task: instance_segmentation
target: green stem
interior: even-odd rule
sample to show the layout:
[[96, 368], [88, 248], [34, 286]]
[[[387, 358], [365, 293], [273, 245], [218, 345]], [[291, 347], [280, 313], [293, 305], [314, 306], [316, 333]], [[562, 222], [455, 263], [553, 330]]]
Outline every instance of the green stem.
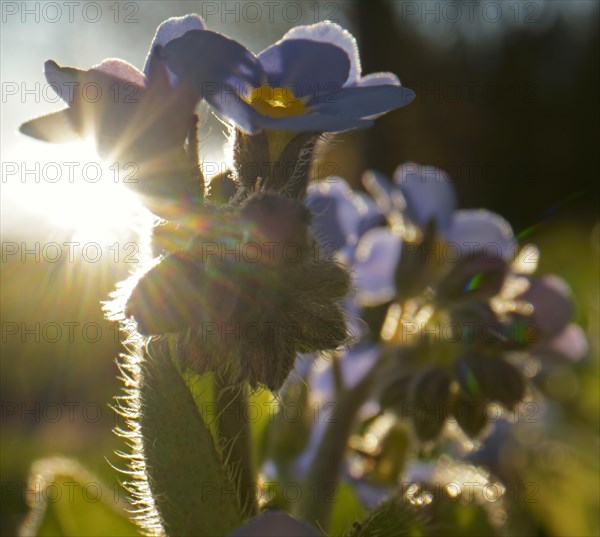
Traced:
[[165, 533], [170, 536], [225, 535], [243, 522], [237, 504], [228, 492], [233, 486], [222, 466], [209, 429], [198, 411], [196, 404], [172, 358], [172, 347], [162, 340], [144, 350], [142, 358], [130, 358], [130, 365], [140, 367], [136, 385], [129, 393], [136, 405], [131, 408], [129, 418], [134, 449], [132, 456], [132, 468], [142, 481], [138, 486], [138, 508], [159, 520]]
[[326, 531], [330, 523], [331, 513], [335, 500], [337, 486], [341, 472], [348, 440], [358, 411], [368, 396], [374, 375], [371, 373], [359, 382], [355, 387], [340, 394], [338, 401], [338, 409], [334, 417], [327, 427], [319, 445], [305, 481], [305, 493], [296, 510], [296, 514], [301, 518], [321, 528]]
[[251, 430], [248, 420], [248, 409], [247, 386], [234, 381], [227, 371], [215, 372], [215, 398], [217, 410], [217, 419], [216, 423], [219, 442], [224, 462], [232, 479], [237, 485], [240, 507], [245, 517], [249, 517], [257, 513], [258, 509], [257, 500], [257, 481], [254, 466], [252, 445]]

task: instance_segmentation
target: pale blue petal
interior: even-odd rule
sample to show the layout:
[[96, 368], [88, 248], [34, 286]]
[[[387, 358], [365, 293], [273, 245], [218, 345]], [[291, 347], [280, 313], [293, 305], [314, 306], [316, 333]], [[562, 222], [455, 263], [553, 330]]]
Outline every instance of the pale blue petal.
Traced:
[[355, 253], [355, 260], [353, 276], [353, 280], [358, 292], [360, 302], [365, 305], [377, 305], [392, 299], [396, 295], [395, 274], [400, 257], [402, 244], [400, 239], [387, 228], [379, 227], [367, 231], [361, 238]]
[[133, 84], [140, 87], [145, 87], [147, 84], [146, 76], [135, 67], [124, 60], [111, 58], [104, 60], [99, 64], [92, 67], [89, 72], [100, 72]]
[[[356, 86], [359, 87], [382, 86], [388, 85], [395, 86], [401, 86], [400, 80], [395, 74], [388, 72], [380, 72], [367, 75], [363, 77], [357, 82]], [[368, 116], [369, 119], [376, 119], [383, 114], [378, 114], [376, 115]]]
[[384, 174], [374, 171], [366, 171], [361, 178], [363, 184], [376, 203], [380, 211], [384, 214], [389, 214], [393, 209], [404, 210], [405, 206], [404, 199], [400, 192], [396, 195], [392, 184]]
[[406, 213], [412, 222], [424, 228], [431, 219], [435, 220], [438, 228], [442, 232], [450, 227], [452, 215], [456, 207], [456, 199], [453, 186], [446, 173], [432, 166], [425, 166], [410, 162], [398, 167], [394, 175], [394, 181], [399, 187], [406, 201]]
[[[501, 258], [508, 262], [512, 260], [516, 250], [517, 244], [510, 225], [505, 219], [490, 211], [480, 209], [478, 210], [463, 210], [457, 211], [453, 214], [451, 224], [448, 230], [442, 234], [445, 240], [450, 244], [447, 248], [455, 247], [457, 251], [464, 257], [472, 256], [476, 252], [482, 252], [490, 260]], [[451, 253], [447, 255], [455, 255]]]
[[285, 34], [282, 40], [293, 39], [304, 39], [333, 44], [345, 51], [350, 61], [349, 75], [347, 79], [348, 86], [358, 81], [361, 74], [361, 68], [358, 47], [355, 39], [352, 34], [337, 24], [327, 21], [310, 25], [300, 26], [294, 28]]
[[205, 99], [220, 115], [234, 123], [246, 133], [255, 134], [263, 130], [275, 130], [293, 132], [313, 132], [317, 133], [332, 132], [341, 132], [353, 129], [370, 127], [373, 121], [337, 115], [314, 113], [284, 118], [275, 118], [258, 113], [253, 107], [234, 93], [232, 89], [227, 89], [219, 93], [205, 93]]
[[166, 61], [169, 68], [177, 77], [187, 79], [204, 95], [210, 95], [217, 97], [222, 94], [227, 94], [233, 87], [237, 94], [246, 92], [252, 87], [259, 86], [263, 79], [264, 74], [260, 63], [256, 57], [242, 45], [235, 41], [215, 32], [200, 30], [192, 30], [166, 44], [162, 50], [162, 58]]
[[322, 114], [314, 112], [309, 114], [285, 118], [274, 118], [262, 115], [260, 121], [264, 129], [280, 130], [294, 132], [314, 132], [318, 133], [331, 132], [341, 132], [353, 129], [370, 127], [374, 123], [369, 120], [338, 115]]
[[330, 177], [325, 181], [311, 184], [308, 189], [306, 204], [312, 214], [312, 229], [321, 246], [328, 252], [341, 250], [346, 245], [355, 245], [358, 240], [358, 229], [360, 218], [360, 211], [353, 199], [353, 191], [343, 179], [335, 177]]
[[553, 336], [564, 330], [575, 314], [574, 304], [571, 290], [564, 280], [554, 275], [548, 275], [538, 278], [533, 278], [530, 282], [530, 286], [524, 294], [519, 297], [533, 306], [533, 312], [530, 317], [543, 334]]
[[361, 192], [354, 192], [354, 199], [359, 211], [360, 219], [358, 229], [358, 235], [361, 235], [370, 229], [379, 225], [384, 225], [385, 221], [385, 218], [375, 202], [371, 197]]
[[401, 84], [399, 78], [394, 74], [390, 72], [377, 72], [364, 76], [360, 78], [356, 85], [359, 87], [364, 87], [385, 85], [389, 85], [400, 86]]
[[81, 91], [80, 85], [82, 79], [85, 75], [85, 71], [79, 69], [68, 67], [60, 67], [57, 63], [52, 60], [47, 60], [44, 65], [44, 73], [47, 81], [58, 95], [68, 104], [72, 104], [78, 92]]
[[325, 98], [324, 102], [316, 103], [313, 110], [328, 114], [345, 114], [354, 117], [367, 117], [381, 114], [408, 104], [414, 99], [415, 94], [412, 90], [399, 86], [386, 85], [388, 86], [378, 86], [343, 88]]
[[221, 92], [210, 92], [204, 95], [206, 102], [212, 106], [219, 115], [235, 124], [240, 129], [246, 133], [251, 134], [259, 133], [263, 128], [262, 116], [249, 104], [238, 96], [231, 88]]
[[571, 323], [564, 328], [549, 344], [550, 350], [571, 361], [575, 362], [580, 360], [588, 354], [589, 350], [589, 343], [583, 329], [577, 324]]
[[187, 32], [193, 30], [205, 30], [205, 24], [201, 17], [196, 14], [189, 14], [181, 17], [173, 17], [166, 20], [159, 25], [152, 42], [145, 62], [144, 73], [148, 75], [151, 58], [155, 46], [163, 46], [175, 39], [182, 36]]
[[310, 101], [317, 102], [341, 88], [347, 80], [350, 67], [350, 61], [345, 51], [332, 44], [302, 39], [282, 40], [261, 52], [258, 57], [267, 76], [268, 82], [271, 87], [283, 87], [292, 90], [296, 97], [309, 97]]

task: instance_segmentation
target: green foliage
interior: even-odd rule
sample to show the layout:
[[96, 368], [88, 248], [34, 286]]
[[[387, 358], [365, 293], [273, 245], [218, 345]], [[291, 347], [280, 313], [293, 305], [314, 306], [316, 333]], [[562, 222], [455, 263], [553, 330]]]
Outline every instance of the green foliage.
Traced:
[[21, 536], [50, 537], [93, 537], [108, 536], [133, 537], [141, 535], [126, 512], [126, 506], [119, 496], [123, 493], [118, 489], [112, 490], [83, 468], [75, 461], [61, 458], [38, 460], [33, 466], [29, 486], [28, 502], [31, 510], [20, 531]]
[[542, 445], [530, 453], [521, 469], [523, 484], [520, 496], [513, 494], [514, 498], [527, 508], [551, 535], [591, 537], [600, 534], [600, 522], [598, 512], [600, 501], [600, 491], [598, 487], [598, 476], [600, 472], [600, 463], [598, 459], [598, 439], [592, 435], [577, 431], [570, 427], [558, 431]]
[[361, 519], [365, 516], [366, 512], [354, 488], [348, 483], [341, 483], [336, 492], [331, 519], [330, 535], [334, 536], [343, 535], [347, 535], [355, 522]]

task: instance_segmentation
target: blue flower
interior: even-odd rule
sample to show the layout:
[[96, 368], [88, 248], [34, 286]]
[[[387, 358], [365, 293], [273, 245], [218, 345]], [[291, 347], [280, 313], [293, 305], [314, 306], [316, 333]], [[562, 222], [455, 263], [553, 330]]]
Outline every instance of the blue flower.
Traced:
[[182, 83], [167, 70], [166, 64], [158, 57], [157, 50], [171, 40], [192, 29], [202, 30], [204, 23], [198, 16], [189, 15], [181, 18], [171, 18], [160, 25], [153, 40], [142, 72], [130, 64], [120, 59], [108, 59], [87, 70], [59, 66], [55, 61], [49, 59], [45, 64], [45, 76], [51, 86], [68, 105], [65, 109], [24, 123], [20, 128], [23, 133], [45, 141], [59, 142], [93, 134], [101, 156], [114, 157], [115, 153], [128, 155], [153, 152], [183, 145], [190, 126], [194, 109], [199, 99], [197, 91]]
[[350, 265], [360, 237], [370, 228], [385, 222], [383, 216], [372, 199], [367, 195], [353, 191], [344, 179], [333, 176], [324, 181], [310, 184], [307, 191], [306, 204], [312, 214], [312, 229], [321, 246], [327, 253], [339, 255], [343, 261]]
[[[147, 197], [146, 203], [157, 215], [167, 218], [178, 208], [173, 202], [182, 202], [187, 206], [197, 206], [205, 191], [196, 165], [197, 155], [193, 154], [196, 123], [194, 111], [202, 96], [201, 92], [172, 73], [160, 56], [160, 48], [189, 31], [204, 33], [204, 22], [196, 15], [167, 19], [158, 28], [148, 53], [143, 72], [121, 59], [108, 59], [87, 70], [59, 66], [53, 59], [45, 63], [45, 77], [68, 106], [64, 109], [26, 122], [20, 128], [22, 133], [44, 141], [58, 143], [89, 137], [93, 137], [99, 155], [112, 162], [133, 163], [137, 166], [135, 178], [127, 184]], [[253, 58], [243, 47], [238, 46], [229, 58], [230, 65], [224, 57], [210, 72], [210, 80], [217, 80], [242, 63], [245, 57]], [[227, 38], [211, 33], [213, 40], [231, 42]], [[189, 136], [190, 151], [185, 151], [184, 144]]]
[[[374, 266], [362, 261], [363, 253], [357, 249], [363, 237], [372, 238], [367, 241], [371, 244], [386, 228], [381, 227], [385, 222], [384, 215], [380, 212], [372, 198], [362, 193], [353, 191], [345, 181], [338, 177], [329, 177], [326, 181], [311, 184], [308, 189], [306, 203], [312, 214], [312, 229], [326, 257], [337, 259], [351, 269], [354, 287], [361, 293], [370, 282], [378, 280], [378, 273], [382, 271], [392, 271], [399, 259], [400, 253], [399, 243], [394, 244], [381, 258], [381, 264]], [[345, 300], [349, 332], [355, 339], [366, 335], [366, 327], [364, 322], [360, 320], [361, 309], [358, 303], [356, 293], [352, 293]]]
[[[445, 172], [434, 167], [407, 163], [398, 167], [391, 182], [381, 174], [374, 172], [366, 174], [363, 181], [387, 219], [390, 228], [375, 229], [361, 238], [357, 250], [357, 286], [362, 292], [361, 297], [364, 303], [379, 304], [392, 299], [400, 291], [397, 286], [397, 263], [389, 263], [390, 252], [403, 252], [403, 263], [408, 267], [412, 256], [423, 263], [412, 266], [425, 275], [428, 254], [434, 262], [449, 262], [453, 267], [438, 287], [439, 297], [451, 298], [469, 288], [482, 287], [478, 280], [474, 286], [472, 280], [479, 274], [493, 275], [493, 284], [485, 292], [492, 295], [499, 290], [508, 264], [515, 254], [516, 242], [510, 225], [499, 215], [484, 209], [457, 210], [456, 196], [450, 179]], [[428, 237], [431, 242], [431, 252], [418, 248]], [[400, 245], [404, 242], [404, 250]]]
[[198, 88], [202, 88], [206, 99], [219, 114], [247, 133], [254, 134], [264, 130], [295, 132], [338, 132], [371, 125], [374, 117], [407, 104], [414, 98], [414, 92], [401, 86], [397, 77], [390, 73], [376, 73], [362, 77], [357, 45], [352, 35], [336, 24], [324, 22], [312, 25], [295, 27], [279, 41], [253, 57], [253, 61], [243, 62], [222, 88], [212, 84], [212, 92], [207, 91], [207, 85], [217, 82], [207, 77], [206, 65], [224, 58], [228, 59], [235, 48], [232, 43], [216, 42], [209, 32], [191, 31], [169, 43], [164, 50], [164, 56], [170, 69], [178, 76], [189, 79]]
[[509, 348], [525, 349], [534, 356], [540, 359], [540, 366], [564, 365], [582, 359], [589, 351], [588, 341], [581, 327], [572, 322], [575, 312], [575, 305], [570, 287], [563, 279], [555, 275], [547, 275], [539, 277], [520, 274], [513, 269], [504, 288], [494, 300], [495, 310], [505, 319], [502, 342]]

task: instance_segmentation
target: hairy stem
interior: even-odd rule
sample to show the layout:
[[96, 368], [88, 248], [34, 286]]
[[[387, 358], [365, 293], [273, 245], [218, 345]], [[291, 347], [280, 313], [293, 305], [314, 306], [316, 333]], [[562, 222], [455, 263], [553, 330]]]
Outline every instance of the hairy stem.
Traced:
[[220, 371], [215, 374], [215, 395], [217, 411], [217, 432], [220, 446], [225, 464], [232, 479], [237, 485], [240, 507], [245, 517], [249, 517], [257, 513], [257, 481], [254, 467], [251, 432], [248, 416], [247, 386], [242, 383], [236, 382], [227, 371]]
[[140, 436], [139, 452], [133, 454], [134, 461], [143, 458], [143, 465], [137, 469], [143, 470], [151, 498], [141, 498], [141, 508], [155, 509], [167, 536], [225, 535], [241, 524], [242, 519], [235, 501], [226, 494], [233, 487], [220, 461], [210, 431], [198, 411], [196, 404], [171, 356], [173, 349], [161, 341], [144, 354], [140, 367], [136, 390], [131, 394], [137, 397], [137, 416], [132, 417], [133, 433]]

